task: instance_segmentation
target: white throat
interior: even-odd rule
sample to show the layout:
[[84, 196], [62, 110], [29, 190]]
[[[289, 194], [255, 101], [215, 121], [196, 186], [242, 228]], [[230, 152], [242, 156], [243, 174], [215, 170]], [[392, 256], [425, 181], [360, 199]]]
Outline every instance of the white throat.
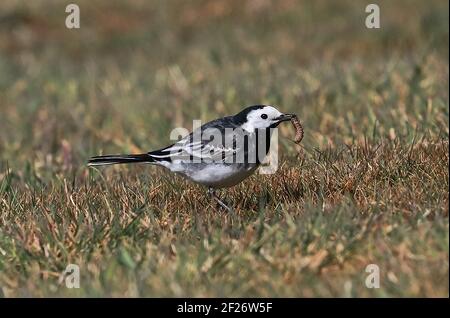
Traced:
[[248, 132], [250, 133], [254, 133], [255, 132], [255, 128], [250, 122], [246, 122], [246, 123], [242, 125], [242, 129], [243, 129]]

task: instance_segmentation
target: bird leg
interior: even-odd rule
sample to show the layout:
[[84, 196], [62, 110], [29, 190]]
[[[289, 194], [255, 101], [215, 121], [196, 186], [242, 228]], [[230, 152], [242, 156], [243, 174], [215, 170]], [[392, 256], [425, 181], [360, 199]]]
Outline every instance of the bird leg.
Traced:
[[208, 188], [208, 193], [212, 198], [216, 200], [219, 205], [224, 208], [229, 212], [233, 212], [234, 211], [221, 200], [220, 199], [215, 192], [216, 191], [212, 188]]

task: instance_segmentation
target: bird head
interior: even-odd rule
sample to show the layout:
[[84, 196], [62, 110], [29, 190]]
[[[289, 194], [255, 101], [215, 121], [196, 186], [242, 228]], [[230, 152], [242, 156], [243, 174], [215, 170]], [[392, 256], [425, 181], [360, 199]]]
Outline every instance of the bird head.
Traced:
[[235, 114], [234, 119], [237, 123], [241, 124], [243, 129], [249, 132], [253, 132], [257, 129], [261, 129], [274, 128], [278, 126], [282, 121], [290, 121], [294, 114], [289, 114], [283, 113], [279, 111], [274, 107], [269, 105], [255, 105], [246, 108], [236, 115]]

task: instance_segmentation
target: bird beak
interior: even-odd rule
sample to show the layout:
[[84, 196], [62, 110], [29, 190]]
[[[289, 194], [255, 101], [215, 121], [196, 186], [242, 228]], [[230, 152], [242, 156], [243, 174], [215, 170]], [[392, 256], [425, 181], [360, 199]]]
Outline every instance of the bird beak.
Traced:
[[277, 121], [279, 122], [288, 121], [292, 119], [294, 116], [295, 118], [295, 114], [292, 114], [286, 113], [284, 114], [283, 114], [276, 118]]

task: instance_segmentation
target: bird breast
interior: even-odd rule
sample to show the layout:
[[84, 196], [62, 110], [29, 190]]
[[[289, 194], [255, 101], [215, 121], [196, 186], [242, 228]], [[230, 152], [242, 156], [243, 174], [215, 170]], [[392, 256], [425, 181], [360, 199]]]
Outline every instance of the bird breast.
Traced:
[[248, 177], [256, 170], [257, 166], [256, 164], [248, 165], [245, 167], [237, 167], [239, 166], [234, 164], [229, 165], [223, 164], [207, 164], [195, 169], [186, 169], [182, 174], [193, 181], [202, 185], [215, 188], [221, 188], [234, 186]]

